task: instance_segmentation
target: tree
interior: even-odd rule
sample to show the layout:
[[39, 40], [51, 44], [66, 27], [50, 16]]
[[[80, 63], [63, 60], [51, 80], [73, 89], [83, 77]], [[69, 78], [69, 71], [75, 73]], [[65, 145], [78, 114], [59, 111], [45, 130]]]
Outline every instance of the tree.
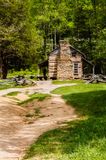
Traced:
[[1, 42], [0, 49], [0, 57], [1, 67], [2, 77], [4, 80], [7, 76], [9, 60], [11, 60], [11, 57], [25, 57], [30, 57], [34, 55], [38, 47], [38, 45], [40, 42], [40, 37], [34, 27], [32, 20], [30, 16], [30, 2], [29, 0], [23, 1], [25, 0], [1, 0], [0, 3], [1, 8], [0, 9], [1, 14], [2, 12], [0, 19], [0, 44]]
[[[44, 55], [43, 57], [44, 59], [47, 58], [47, 52], [49, 52], [52, 50], [50, 49], [56, 48], [57, 44], [58, 44], [59, 40], [63, 34], [64, 31], [65, 33], [68, 29], [73, 27], [73, 23], [70, 21], [68, 22], [67, 16], [69, 8], [68, 10], [68, 7], [67, 2], [65, 0], [59, 1], [61, 0], [47, 0], [43, 1], [39, 0], [33, 0], [32, 11], [31, 9], [32, 16], [35, 22], [35, 26], [40, 29], [40, 34], [42, 35], [43, 39], [43, 47], [42, 51]], [[49, 49], [48, 46], [48, 45], [50, 45]]]
[[105, 15], [106, 9], [106, 2], [103, 0], [60, 0], [0, 0], [0, 6], [1, 6], [0, 10], [1, 14], [0, 21], [0, 38], [1, 46], [0, 59], [1, 69], [3, 74], [2, 78], [6, 78], [8, 66], [11, 62], [11, 60], [15, 60], [19, 57], [18, 59], [26, 59], [27, 64], [31, 64], [32, 60], [35, 62], [39, 62], [45, 59], [47, 59], [47, 55], [51, 50], [57, 46], [60, 39], [68, 38], [71, 44], [78, 48], [86, 54], [88, 59], [94, 63], [94, 65], [99, 65], [100, 70], [104, 70], [106, 54], [106, 13]]
[[[87, 59], [88, 59], [94, 64], [95, 68], [97, 68], [95, 73], [103, 73], [103, 69], [106, 64], [106, 63], [103, 62], [106, 60], [106, 49], [105, 45], [106, 43], [106, 39], [105, 35], [106, 25], [105, 21], [106, 17], [105, 13], [106, 11], [106, 2], [102, 0], [74, 0], [70, 1], [70, 9], [71, 13], [73, 13], [73, 17], [74, 27], [71, 32], [70, 40], [72, 44], [78, 48], [83, 52], [86, 53]], [[72, 11], [73, 9], [73, 12]]]

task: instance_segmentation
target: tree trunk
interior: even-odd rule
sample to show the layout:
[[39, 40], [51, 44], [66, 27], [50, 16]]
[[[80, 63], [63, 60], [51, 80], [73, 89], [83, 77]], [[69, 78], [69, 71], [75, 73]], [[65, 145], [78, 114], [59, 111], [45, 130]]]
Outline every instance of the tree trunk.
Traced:
[[4, 63], [2, 66], [2, 77], [0, 78], [5, 79], [7, 78], [7, 67]]
[[57, 43], [57, 33], [56, 28], [53, 33], [53, 49], [56, 49]]
[[57, 32], [55, 28], [54, 35], [54, 46], [56, 49], [57, 43]]
[[1, 55], [0, 57], [0, 79], [2, 76], [2, 66], [1, 63], [2, 65], [1, 60]]
[[95, 75], [95, 65], [93, 65], [93, 79]]
[[44, 46], [43, 46], [44, 58], [47, 59], [46, 48], [47, 44], [47, 40], [45, 35], [44, 40]]
[[6, 79], [7, 77], [8, 69], [6, 59], [1, 56], [0, 59], [0, 68], [1, 72], [0, 70], [1, 74], [1, 79]]

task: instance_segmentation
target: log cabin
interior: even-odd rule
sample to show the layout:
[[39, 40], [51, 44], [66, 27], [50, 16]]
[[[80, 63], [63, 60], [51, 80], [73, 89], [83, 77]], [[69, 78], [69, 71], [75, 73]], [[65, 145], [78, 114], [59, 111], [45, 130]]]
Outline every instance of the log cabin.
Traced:
[[48, 69], [48, 78], [51, 79], [65, 80], [76, 79], [82, 79], [83, 74], [84, 70], [84, 63], [86, 62], [90, 64], [91, 65], [86, 59], [86, 58], [85, 54], [75, 48], [71, 45], [70, 45], [68, 41], [62, 40], [60, 40], [59, 46], [50, 53], [48, 57], [48, 60], [44, 61], [43, 63], [39, 64], [39, 68], [45, 67], [45, 65]]
[[49, 58], [48, 64], [48, 68], [49, 78], [52, 79], [68, 80], [69, 79], [81, 79], [83, 74], [83, 64], [82, 60], [85, 55], [76, 49], [72, 46], [66, 41], [65, 40], [61, 40], [60, 43], [59, 47], [58, 47], [50, 53]]

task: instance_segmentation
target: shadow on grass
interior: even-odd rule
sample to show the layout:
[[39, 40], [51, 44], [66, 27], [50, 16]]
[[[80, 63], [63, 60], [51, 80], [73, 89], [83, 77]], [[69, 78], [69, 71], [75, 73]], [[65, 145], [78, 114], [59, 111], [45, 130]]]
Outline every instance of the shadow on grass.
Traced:
[[44, 154], [48, 155], [53, 154], [67, 155], [70, 156], [70, 155], [76, 160], [78, 159], [79, 160], [79, 156], [83, 155], [82, 156], [81, 159], [83, 159], [85, 155], [85, 158], [88, 152], [89, 156], [89, 160], [92, 159], [92, 154], [96, 156], [95, 159], [99, 153], [102, 157], [102, 158], [99, 159], [102, 160], [104, 154], [104, 152], [106, 156], [106, 150], [105, 152], [106, 147], [106, 126], [105, 128], [106, 122], [106, 116], [104, 117], [100, 118], [91, 118], [86, 120], [73, 122], [67, 123], [69, 124], [65, 127], [58, 129], [53, 130], [46, 133], [38, 139], [38, 141], [32, 145], [27, 153], [26, 158], [26, 159], [30, 157], [37, 156], [44, 156]]
[[[77, 93], [65, 95], [63, 97], [66, 101], [68, 104], [73, 105], [73, 106], [81, 115], [85, 115], [89, 118], [83, 120], [79, 120], [71, 122], [69, 122], [67, 126], [57, 129], [48, 132], [39, 137], [38, 141], [31, 145], [31, 146], [26, 155], [26, 159], [30, 157], [36, 156], [40, 156], [44, 157], [46, 155], [50, 155], [50, 154], [54, 155], [54, 158], [56, 158], [60, 160], [66, 159], [67, 160], [86, 160], [84, 159], [93, 160], [104, 160], [106, 156], [106, 104], [106, 92], [105, 90], [101, 90], [99, 91], [94, 91], [82, 93]], [[60, 157], [56, 157], [56, 155], [61, 155]]]
[[73, 106], [76, 110], [77, 111], [82, 115], [88, 115], [99, 116], [106, 115], [106, 90], [100, 90], [98, 91], [94, 91], [79, 93], [77, 93], [65, 95], [62, 96], [69, 105]]

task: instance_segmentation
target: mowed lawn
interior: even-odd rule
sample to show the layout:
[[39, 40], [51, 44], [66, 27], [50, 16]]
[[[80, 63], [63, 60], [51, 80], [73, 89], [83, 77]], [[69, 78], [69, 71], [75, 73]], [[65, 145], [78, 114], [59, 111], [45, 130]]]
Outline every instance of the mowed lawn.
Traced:
[[50, 131], [39, 137], [38, 141], [32, 144], [27, 153], [25, 157], [27, 159], [48, 160], [106, 160], [106, 84], [80, 84], [80, 85], [68, 87], [62, 87], [57, 89], [52, 92], [58, 94], [59, 94], [63, 95], [62, 96], [69, 105], [74, 107], [79, 115], [80, 119], [72, 122], [67, 123], [67, 125], [63, 127]]

